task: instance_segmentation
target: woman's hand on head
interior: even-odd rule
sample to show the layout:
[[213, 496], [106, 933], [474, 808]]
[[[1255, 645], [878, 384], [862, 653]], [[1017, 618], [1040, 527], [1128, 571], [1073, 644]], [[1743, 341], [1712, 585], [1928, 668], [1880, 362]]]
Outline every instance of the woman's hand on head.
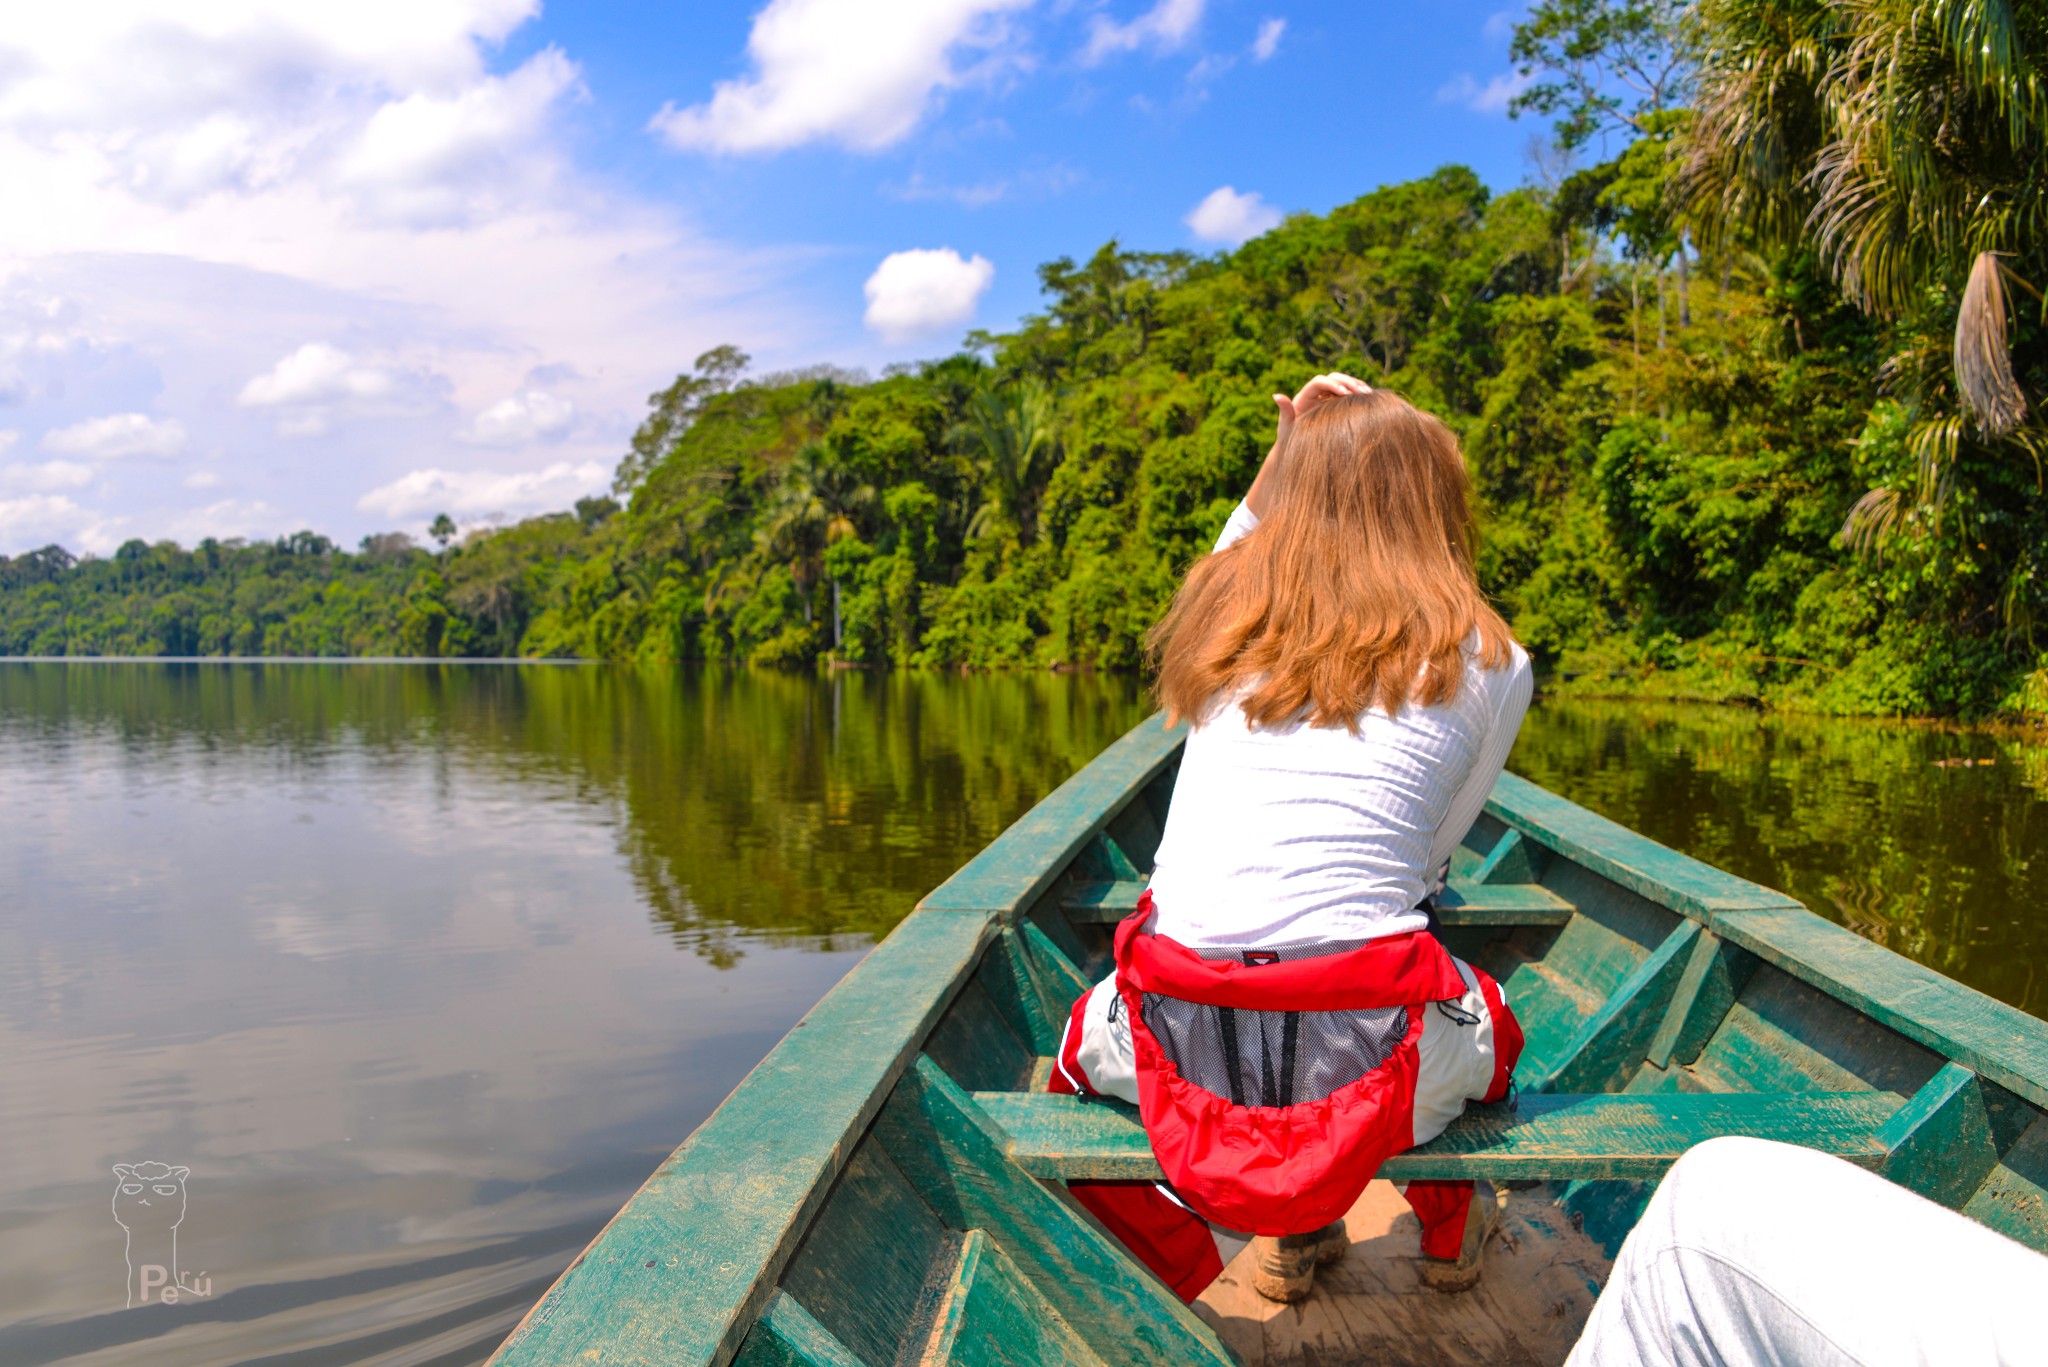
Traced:
[[1370, 392], [1370, 387], [1356, 378], [1340, 373], [1334, 372], [1315, 376], [1292, 398], [1279, 394], [1273, 396], [1278, 412], [1278, 444], [1284, 443], [1296, 420], [1322, 403], [1334, 398]]
[[1278, 431], [1274, 446], [1246, 496], [1246, 503], [1255, 517], [1263, 518], [1269, 510], [1275, 470], [1282, 458], [1280, 454], [1298, 417], [1324, 402], [1337, 397], [1370, 392], [1370, 388], [1361, 381], [1339, 372], [1315, 376], [1293, 397], [1277, 394], [1273, 396], [1278, 412]]

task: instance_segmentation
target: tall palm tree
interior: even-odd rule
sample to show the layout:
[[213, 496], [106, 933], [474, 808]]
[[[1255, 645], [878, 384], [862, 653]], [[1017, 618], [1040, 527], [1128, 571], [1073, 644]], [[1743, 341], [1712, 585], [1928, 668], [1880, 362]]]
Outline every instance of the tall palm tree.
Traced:
[[[811, 593], [821, 572], [823, 551], [836, 541], [858, 533], [860, 518], [875, 504], [875, 491], [835, 458], [824, 444], [812, 441], [800, 447], [768, 503], [757, 534], [757, 544], [767, 554], [788, 561], [801, 598], [806, 622], [813, 621]], [[834, 582], [836, 620], [839, 585]]]
[[1918, 489], [1873, 489], [1857, 506], [1844, 531], [1867, 546], [1881, 540], [1914, 506], [1938, 508], [1949, 494], [1957, 447], [1963, 440], [2020, 448], [2039, 459], [2048, 436], [2030, 410], [2009, 351], [2010, 286], [2040, 297], [2048, 276], [2048, 130], [2048, 7], [2035, 0], [1702, 0], [1694, 15], [1693, 41], [1699, 66], [1697, 115], [1686, 135], [1681, 191], [1702, 237], [1723, 242], [1742, 232], [1780, 243], [1811, 239], [1846, 297], [1875, 317], [1896, 320], [1924, 309], [1932, 292], [1956, 298], [1954, 331], [1940, 346], [1906, 344], [1887, 366], [1889, 379], [1910, 389], [1921, 410], [1913, 439], [1920, 466]]
[[986, 502], [969, 529], [972, 534], [986, 529], [994, 518], [1006, 519], [1026, 547], [1035, 540], [1037, 494], [1058, 450], [1053, 433], [1054, 399], [1042, 383], [1026, 377], [1007, 385], [987, 385], [975, 391], [967, 402], [961, 433], [980, 466], [984, 481]]

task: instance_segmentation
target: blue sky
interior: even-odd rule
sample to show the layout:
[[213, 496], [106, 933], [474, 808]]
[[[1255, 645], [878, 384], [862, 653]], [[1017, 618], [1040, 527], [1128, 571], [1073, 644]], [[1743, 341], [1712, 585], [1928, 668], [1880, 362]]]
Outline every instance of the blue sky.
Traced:
[[539, 4], [534, 0], [359, 0], [344, 8], [260, 0], [99, 0], [13, 22], [0, 44], [0, 349], [0, 554], [53, 542], [102, 554], [130, 537], [271, 536], [307, 525], [349, 543], [372, 529], [418, 529], [443, 509], [472, 527], [558, 507], [604, 486], [648, 395], [711, 344], [735, 342], [767, 370], [825, 361], [868, 369], [951, 350], [970, 326], [1001, 330], [1037, 306], [1035, 266], [1118, 238], [1131, 247], [1220, 250], [1291, 211], [1317, 211], [1456, 160], [1503, 189], [1524, 179], [1533, 124], [1505, 117], [1511, 11], [1494, 2], [1302, 7], [1279, 0], [776, 0], [769, 4]]

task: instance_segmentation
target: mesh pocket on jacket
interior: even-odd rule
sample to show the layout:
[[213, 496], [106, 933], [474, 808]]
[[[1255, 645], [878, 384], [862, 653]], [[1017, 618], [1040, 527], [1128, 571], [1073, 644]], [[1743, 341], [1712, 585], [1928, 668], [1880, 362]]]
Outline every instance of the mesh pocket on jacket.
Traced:
[[1402, 1006], [1341, 1011], [1261, 1011], [1203, 1005], [1149, 992], [1141, 997], [1144, 1023], [1185, 1080], [1243, 1107], [1283, 1106], [1322, 1099], [1380, 1067], [1403, 1041], [1409, 1028], [1408, 1009]]

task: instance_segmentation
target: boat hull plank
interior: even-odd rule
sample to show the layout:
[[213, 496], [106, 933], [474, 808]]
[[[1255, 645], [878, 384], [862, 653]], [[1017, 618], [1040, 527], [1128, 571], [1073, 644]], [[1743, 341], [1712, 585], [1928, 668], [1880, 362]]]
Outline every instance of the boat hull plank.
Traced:
[[1683, 976], [1647, 1052], [1646, 1062], [1660, 1070], [1692, 1064], [1720, 1025], [1761, 961], [1710, 932], [1703, 932], [1695, 942]]
[[2039, 1020], [1902, 957], [1802, 909], [1759, 909], [1715, 915], [1710, 924], [1719, 934], [1893, 1030], [1960, 1063], [2038, 1105], [2048, 1105], [2048, 1034]]
[[1964, 1207], [2035, 1117], [2031, 1109], [2003, 1088], [1987, 1082], [1959, 1064], [1948, 1062], [1887, 1124], [1880, 1137], [1889, 1152], [1883, 1171], [1887, 1178], [1953, 1209]]
[[1646, 1060], [1656, 1031], [1670, 1007], [1702, 931], [1696, 922], [1684, 921], [1636, 969], [1584, 1023], [1559, 1055], [1540, 1074], [1524, 1069], [1526, 1090], [1538, 1092], [1593, 1092], [1619, 1089]]
[[754, 1329], [749, 1334], [736, 1361], [739, 1367], [868, 1367], [867, 1363], [826, 1330], [795, 1298], [779, 1290], [771, 1295]]
[[1007, 1012], [997, 1005], [997, 993], [1012, 983], [1011, 970], [1000, 967], [1003, 957], [999, 950], [990, 953], [926, 1041], [925, 1050], [963, 1084], [977, 1091], [1023, 1087], [1041, 1051], [1012, 1028], [1010, 1016], [1024, 1017], [1024, 1010], [1012, 1001]]
[[[1658, 1178], [1689, 1146], [1731, 1133], [1798, 1143], [1877, 1169], [1887, 1156], [1878, 1131], [1904, 1104], [1891, 1094], [1861, 1091], [1784, 1096], [1715, 1093], [1524, 1095], [1516, 1107], [1474, 1105], [1435, 1141], [1386, 1160], [1379, 1174], [1391, 1180], [1486, 1178], [1498, 1181], [1631, 1181]], [[1010, 1151], [1023, 1170], [1061, 1180], [1158, 1180], [1162, 1174], [1134, 1110], [1124, 1104], [1049, 1094], [1003, 1092], [975, 1095], [975, 1101], [1008, 1136]]]
[[934, 1213], [920, 1191], [883, 1146], [865, 1142], [858, 1146], [784, 1275], [781, 1286], [850, 1349], [871, 1363], [893, 1363], [915, 1334], [934, 1266], [948, 1262], [959, 1232]]
[[1940, 1068], [1943, 1058], [1801, 981], [1766, 965], [1757, 969], [1692, 1068], [1714, 1090], [1794, 1093], [1872, 1088], [1906, 1098], [1918, 1091]]
[[1550, 860], [1550, 851], [1523, 836], [1519, 831], [1506, 830], [1491, 845], [1484, 857], [1468, 876], [1470, 882], [1475, 884], [1526, 885], [1538, 883]]
[[1963, 1208], [1965, 1215], [2038, 1250], [2048, 1251], [2048, 1117], [2036, 1119], [2001, 1159]]
[[903, 1359], [923, 1367], [1036, 1367], [1104, 1367], [1103, 1361], [1067, 1323], [983, 1230], [973, 1229], [960, 1240], [958, 1257], [937, 1294], [931, 1336], [916, 1355]]
[[999, 1242], [1020, 1271], [1094, 1349], [1112, 1361], [1229, 1364], [1212, 1331], [1161, 1284], [1137, 1266], [1088, 1219], [1040, 1183], [1007, 1153], [1005, 1135], [971, 1097], [927, 1057], [905, 1076], [874, 1130], [941, 1222], [956, 1230], [982, 1229]]

